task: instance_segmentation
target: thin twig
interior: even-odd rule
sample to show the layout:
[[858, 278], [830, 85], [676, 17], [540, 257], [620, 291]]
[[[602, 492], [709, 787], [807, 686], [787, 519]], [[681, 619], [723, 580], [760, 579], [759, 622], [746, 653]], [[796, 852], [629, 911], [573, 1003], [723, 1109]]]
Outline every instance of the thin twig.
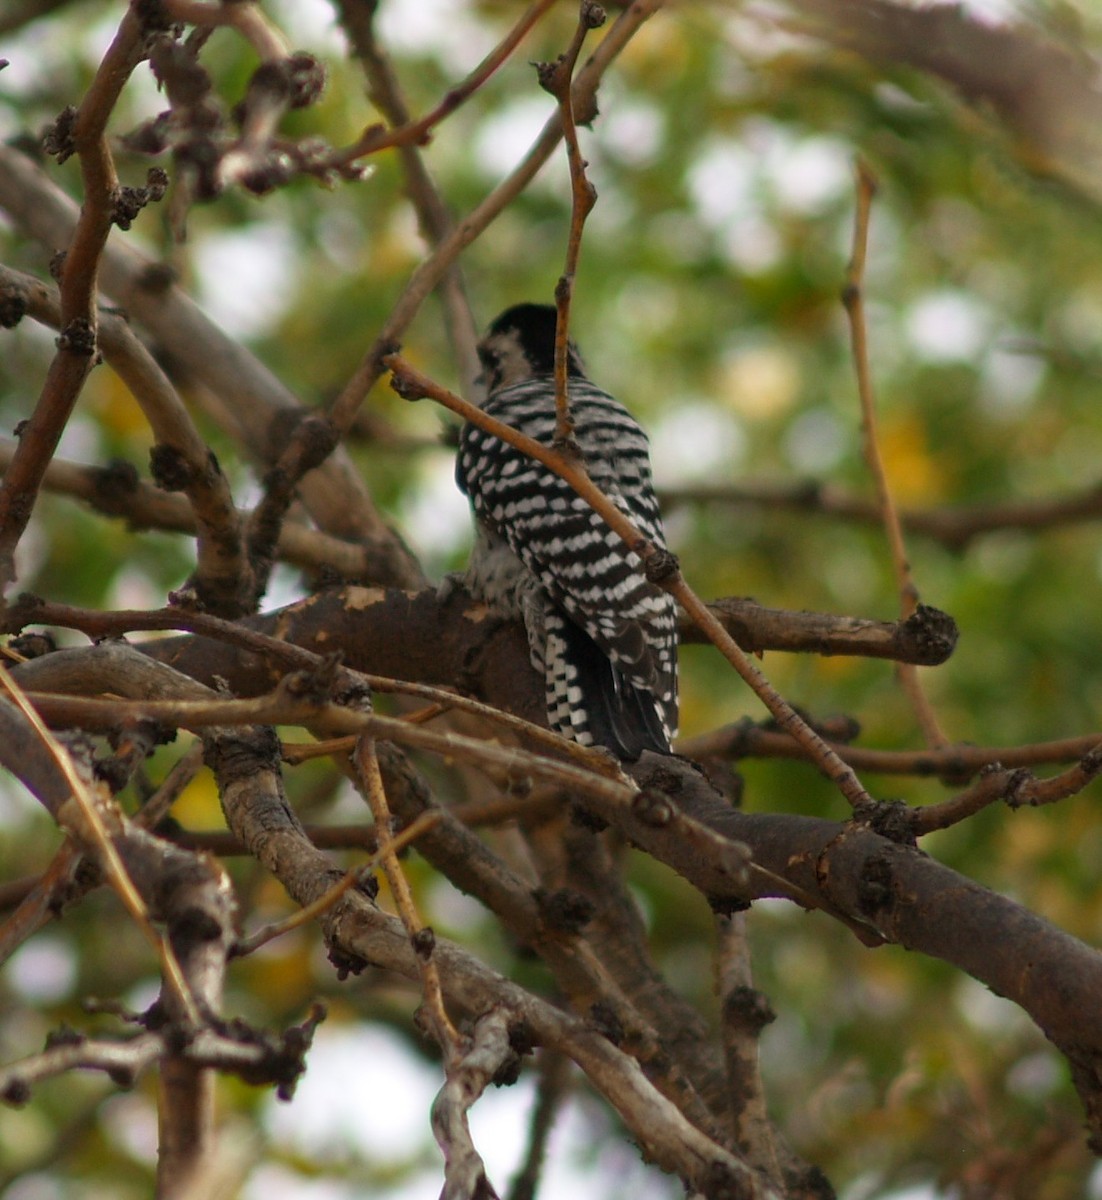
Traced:
[[234, 957], [244, 957], [276, 938], [313, 920], [331, 908], [350, 888], [361, 881], [382, 862], [387, 854], [395, 855], [438, 823], [445, 816], [441, 809], [425, 813], [399, 833], [389, 838], [385, 848], [380, 847], [366, 863], [361, 863], [348, 870], [336, 884], [316, 900], [282, 921], [270, 923], [247, 937], [239, 940], [233, 948]]
[[[513, 730], [524, 739], [555, 755], [565, 755], [598, 774], [611, 779], [623, 779], [622, 772], [606, 753], [581, 746], [586, 753], [578, 754], [573, 749], [573, 743], [557, 734], [506, 712], [467, 698], [455, 696], [456, 702], [433, 706], [435, 716], [452, 710], [466, 712]], [[310, 759], [350, 752], [358, 734], [299, 745], [284, 744], [284, 761], [296, 764]], [[372, 687], [374, 692], [417, 695], [421, 688], [431, 690], [428, 685], [406, 684], [401, 681], [382, 681], [395, 686]], [[417, 713], [394, 718], [404, 725], [423, 726], [428, 722]]]
[[70, 886], [82, 856], [75, 843], [68, 838], [55, 853], [45, 870], [39, 875], [23, 881], [26, 885], [21, 894], [16, 893], [11, 897], [16, 907], [0, 926], [0, 965], [6, 962], [15, 951], [57, 914], [56, 898], [61, 890]]
[[535, 0], [510, 29], [505, 36], [464, 79], [449, 90], [435, 107], [418, 119], [405, 118], [397, 127], [386, 128], [380, 125], [369, 126], [355, 143], [343, 150], [334, 153], [327, 161], [340, 166], [349, 165], [366, 156], [387, 148], [423, 145], [429, 141], [432, 130], [477, 92], [511, 55], [530, 30], [553, 5], [556, 0]]
[[[866, 161], [858, 158], [856, 166], [857, 201], [852, 252], [843, 295], [843, 303], [848, 317], [862, 419], [864, 456], [875, 485], [878, 505], [890, 548], [893, 567], [899, 591], [901, 620], [907, 620], [917, 608], [919, 596], [906, 551], [899, 517], [888, 481], [879, 443], [875, 397], [870, 370], [863, 293], [871, 205], [877, 189], [876, 179]], [[917, 668], [909, 664], [897, 664], [896, 672], [915, 713], [927, 745], [939, 747], [949, 744], [918, 678]]]
[[1003, 800], [1012, 808], [1041, 806], [1057, 802], [1079, 793], [1096, 778], [1102, 769], [1102, 742], [1097, 742], [1072, 766], [1054, 776], [1041, 780], [1025, 767], [1007, 768], [1000, 762], [993, 762], [984, 769], [971, 787], [948, 800], [914, 809], [911, 818], [913, 829], [916, 837], [957, 824], [994, 802]]
[[616, 806], [628, 805], [639, 790], [632, 780], [620, 775], [616, 778], [595, 774], [591, 769], [489, 740], [434, 730], [401, 720], [340, 705], [299, 698], [280, 686], [273, 693], [248, 699], [181, 700], [177, 699], [124, 701], [32, 692], [26, 693], [30, 702], [51, 720], [90, 729], [111, 729], [128, 720], [149, 720], [197, 731], [223, 726], [280, 725], [311, 725], [383, 739], [457, 761], [468, 762], [496, 778], [539, 781]]
[[[471, 827], [482, 826], [493, 827], [521, 818], [532, 823], [562, 813], [562, 795], [550, 790], [541, 790], [524, 795], [498, 795], [449, 807], [446, 816], [449, 822], [458, 822]], [[326, 825], [306, 824], [304, 828], [312, 843], [319, 849], [342, 850], [359, 850], [374, 856], [377, 849], [376, 831], [372, 824]], [[244, 856], [250, 852], [233, 834], [224, 830], [205, 831], [174, 829], [163, 831], [165, 839], [185, 849], [203, 851], [222, 857]], [[446, 815], [440, 810], [433, 809], [434, 821], [423, 826], [419, 822], [422, 812], [414, 820], [419, 823], [410, 838], [420, 838]], [[395, 840], [401, 849], [408, 840], [405, 829]], [[25, 891], [35, 881], [25, 879]], [[17, 890], [11, 890], [11, 897], [17, 898]]]
[[[377, 35], [376, 22], [379, 9], [375, 4], [365, 5], [347, 0], [338, 6], [355, 55], [362, 65], [369, 82], [371, 100], [386, 118], [392, 129], [410, 124], [412, 119], [393, 61]], [[481, 370], [477, 352], [478, 331], [467, 294], [461, 267], [457, 260], [444, 274], [437, 288], [443, 309], [446, 331], [465, 387], [471, 386]], [[454, 218], [431, 174], [418, 145], [410, 142], [397, 148], [407, 185], [407, 190], [425, 240], [431, 246], [437, 246], [454, 231]], [[516, 28], [526, 27], [527, 12]], [[357, 428], [364, 422], [362, 409], [357, 421]], [[545, 8], [548, 0], [538, 0]]]
[[[96, 847], [106, 874], [127, 910], [159, 956], [167, 981], [189, 1022], [196, 1027], [199, 1023], [199, 1012], [172, 948], [153, 928], [145, 904], [129, 876], [101, 816], [97, 799], [76, 770], [71, 758], [44, 723], [26, 695], [4, 665], [0, 661], [0, 681], [53, 758], [71, 790], [71, 803], [75, 803], [79, 817], [73, 822], [73, 810], [66, 816], [70, 801], [63, 805], [56, 816], [63, 828], [71, 824], [80, 840], [90, 842]], [[115, 809], [114, 816], [121, 821], [123, 816]]]
[[[1052, 497], [943, 507], [901, 510], [900, 517], [904, 530], [931, 538], [956, 554], [967, 549], [972, 542], [990, 533], [1008, 529], [1034, 532], [1102, 519], [1102, 485], [1096, 482], [1078, 491]], [[753, 482], [734, 485], [696, 485], [661, 488], [658, 493], [664, 509], [687, 503], [727, 505], [816, 514], [864, 524], [882, 524], [882, 515], [876, 505], [838, 486], [811, 480], [797, 480], [790, 482]]]
[[554, 373], [556, 412], [555, 445], [566, 452], [573, 436], [573, 421], [570, 413], [568, 389], [569, 325], [574, 283], [585, 221], [597, 198], [596, 190], [586, 175], [586, 163], [580, 149], [573, 100], [573, 75], [580, 52], [589, 31], [601, 26], [605, 20], [605, 10], [593, 0], [581, 0], [578, 23], [567, 51], [553, 62], [536, 65], [541, 86], [558, 100], [571, 184], [571, 216], [564, 269], [555, 289], [557, 319], [554, 352]]
[[[935, 777], [957, 784], [971, 778], [990, 766], [1025, 767], [1078, 760], [1090, 754], [1099, 744], [1102, 734], [1093, 732], [1070, 738], [1013, 746], [982, 746], [956, 743], [942, 748], [897, 751], [855, 747], [834, 739], [831, 744], [836, 753], [854, 768], [876, 774], [909, 775], [928, 778]], [[787, 734], [742, 721], [691, 738], [680, 739], [677, 744], [678, 753], [693, 759], [714, 756], [802, 759], [806, 756], [801, 746]]]
[[0, 1068], [0, 1093], [10, 1094], [77, 1069], [105, 1071], [119, 1086], [132, 1086], [141, 1074], [174, 1052], [197, 1066], [240, 1075], [255, 1085], [264, 1081], [278, 1084], [281, 1094], [289, 1092], [294, 1080], [304, 1069], [303, 1059], [314, 1028], [326, 1014], [320, 1006], [313, 1007], [306, 1022], [283, 1033], [271, 1033], [250, 1029], [240, 1020], [224, 1031], [207, 1025], [185, 1043], [174, 1045], [174, 1031], [165, 1027], [125, 1034], [122, 1038], [73, 1036], [58, 1039], [45, 1050], [20, 1061]]
[[461, 1039], [445, 1008], [440, 976], [433, 958], [434, 936], [431, 929], [424, 925], [414, 903], [412, 893], [397, 857], [396, 839], [391, 829], [391, 818], [373, 738], [365, 735], [357, 745], [353, 759], [366, 798], [374, 816], [379, 844], [378, 854], [400, 917], [415, 952], [420, 970], [429, 1024], [448, 1064], [454, 1061], [460, 1050]]
[[[560, 117], [557, 110], [513, 172], [484, 198], [416, 268], [376, 338], [328, 412], [338, 431], [349, 429], [367, 393], [384, 372], [383, 359], [391, 353], [424, 302], [459, 255], [528, 186], [552, 154], [562, 135]], [[623, 10], [574, 81], [575, 107], [591, 104], [603, 74], [642, 26], [662, 6], [663, 0], [636, 0]]]
[[144, 802], [133, 818], [135, 824], [143, 828], [153, 830], [167, 815], [179, 797], [196, 776], [203, 764], [202, 744], [196, 741], [176, 762], [156, 789]]

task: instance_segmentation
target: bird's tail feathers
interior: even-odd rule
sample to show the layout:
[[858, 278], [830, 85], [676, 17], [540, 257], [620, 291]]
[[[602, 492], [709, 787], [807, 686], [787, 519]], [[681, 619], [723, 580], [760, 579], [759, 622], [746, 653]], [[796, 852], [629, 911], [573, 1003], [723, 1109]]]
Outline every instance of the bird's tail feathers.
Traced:
[[553, 728], [581, 743], [606, 746], [624, 761], [636, 761], [645, 749], [665, 754], [671, 753], [670, 742], [654, 694], [634, 684], [609, 659], [588, 634], [562, 613], [556, 610], [545, 614], [546, 636], [545, 662], [548, 716]]

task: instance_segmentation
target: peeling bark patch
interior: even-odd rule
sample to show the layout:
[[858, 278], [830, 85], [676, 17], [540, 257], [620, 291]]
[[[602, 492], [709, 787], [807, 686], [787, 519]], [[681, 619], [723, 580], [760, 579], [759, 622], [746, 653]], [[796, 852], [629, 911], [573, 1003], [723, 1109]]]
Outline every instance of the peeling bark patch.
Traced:
[[342, 596], [345, 608], [349, 611], [358, 611], [365, 610], [379, 603], [384, 599], [386, 594], [384, 589], [355, 586], [348, 586], [343, 589]]

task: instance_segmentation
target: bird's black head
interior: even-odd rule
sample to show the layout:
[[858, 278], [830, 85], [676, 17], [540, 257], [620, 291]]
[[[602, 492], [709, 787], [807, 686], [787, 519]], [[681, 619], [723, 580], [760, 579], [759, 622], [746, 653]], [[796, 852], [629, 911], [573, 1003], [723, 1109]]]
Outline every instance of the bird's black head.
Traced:
[[[479, 356], [484, 368], [487, 390], [492, 393], [500, 388], [538, 376], [551, 376], [554, 371], [554, 352], [557, 317], [555, 306], [524, 303], [508, 308], [491, 324], [479, 346]], [[568, 343], [567, 374], [577, 377], [584, 376], [584, 364], [573, 340]]]

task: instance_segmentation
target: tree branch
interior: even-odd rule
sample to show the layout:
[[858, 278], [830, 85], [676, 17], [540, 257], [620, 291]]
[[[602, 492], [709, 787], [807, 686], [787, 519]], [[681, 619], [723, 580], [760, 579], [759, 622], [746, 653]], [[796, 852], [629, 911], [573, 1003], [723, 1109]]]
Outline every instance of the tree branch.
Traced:
[[107, 121], [129, 76], [142, 57], [144, 42], [142, 23], [135, 9], [128, 9], [78, 111], [63, 113], [50, 137], [60, 160], [76, 152], [80, 161], [84, 198], [61, 269], [59, 322], [62, 334], [34, 411], [23, 427], [18, 448], [0, 486], [0, 596], [16, 578], [14, 551], [29, 521], [44, 473], [95, 359], [97, 334], [96, 297], [100, 258], [116, 213], [118, 181], [105, 133]]
[[[285, 445], [288, 417], [301, 411], [299, 402], [251, 353], [220, 330], [173, 281], [172, 271], [121, 242], [108, 240], [100, 271], [102, 288], [151, 333], [179, 369], [211, 390], [234, 416], [226, 432], [240, 444], [243, 455], [271, 465]], [[297, 493], [321, 529], [368, 547], [373, 582], [417, 587], [424, 582], [420, 566], [375, 509], [361, 477], [348, 457], [339, 449], [298, 482]], [[76, 205], [39, 169], [13, 147], [0, 145], [0, 205], [20, 229], [51, 249], [68, 238], [77, 218]]]

